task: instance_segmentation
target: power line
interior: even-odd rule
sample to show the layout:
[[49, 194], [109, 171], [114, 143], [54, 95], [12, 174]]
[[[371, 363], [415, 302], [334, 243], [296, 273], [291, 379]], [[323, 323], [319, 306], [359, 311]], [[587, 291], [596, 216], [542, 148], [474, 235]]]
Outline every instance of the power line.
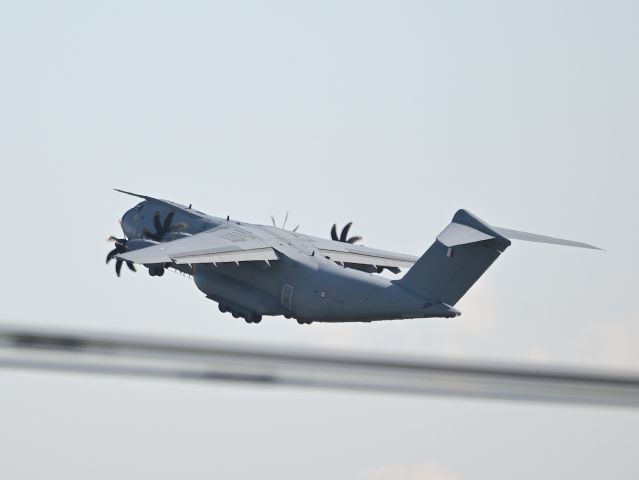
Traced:
[[134, 336], [40, 329], [29, 329], [0, 326], [0, 367], [50, 371], [108, 374], [142, 377], [193, 380], [206, 382], [227, 381], [262, 385], [308, 387], [444, 396], [633, 407], [639, 407], [639, 374], [478, 362], [457, 362], [438, 360], [362, 355], [322, 351], [298, 350]]

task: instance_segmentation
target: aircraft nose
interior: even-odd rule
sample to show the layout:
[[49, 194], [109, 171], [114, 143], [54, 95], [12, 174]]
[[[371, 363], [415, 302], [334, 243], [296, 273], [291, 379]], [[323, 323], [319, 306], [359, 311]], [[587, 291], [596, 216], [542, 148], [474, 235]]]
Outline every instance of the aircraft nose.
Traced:
[[131, 238], [135, 238], [135, 229], [134, 224], [135, 226], [134, 217], [134, 209], [130, 209], [122, 216], [121, 223], [122, 229], [126, 237]]

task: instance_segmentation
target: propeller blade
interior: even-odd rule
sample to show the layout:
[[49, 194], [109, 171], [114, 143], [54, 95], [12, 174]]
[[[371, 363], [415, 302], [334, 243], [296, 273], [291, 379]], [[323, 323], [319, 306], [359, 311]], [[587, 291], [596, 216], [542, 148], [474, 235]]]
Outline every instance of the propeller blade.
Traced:
[[106, 263], [108, 264], [115, 256], [115, 255], [119, 253], [119, 252], [118, 248], [115, 248], [109, 252], [106, 257]]
[[357, 242], [363, 240], [363, 237], [359, 236], [353, 236], [347, 240], [347, 244], [348, 243], [352, 244]]
[[[122, 265], [125, 261], [115, 257], [119, 254], [125, 253], [127, 250], [127, 244], [128, 242], [126, 238], [122, 239], [119, 239], [111, 235], [107, 240], [115, 243], [115, 248], [108, 253], [106, 257], [106, 261], [107, 265], [112, 259], [116, 258], [116, 263], [115, 267], [116, 275], [119, 277], [121, 273]], [[129, 269], [133, 271], [137, 271], [136, 270], [132, 262], [126, 262]], [[145, 229], [145, 231], [145, 236], [147, 233]]]
[[282, 229], [285, 229], [289, 214], [289, 212], [286, 212], [285, 218], [283, 224]]
[[169, 232], [171, 228], [171, 224], [175, 213], [172, 211], [167, 214], [167, 215], [164, 220], [162, 231], [163, 235]]
[[299, 229], [300, 225], [298, 225], [291, 231], [294, 233]]
[[331, 236], [332, 240], [337, 241], [339, 241], [339, 236], [338, 238], [336, 227], [337, 229], [336, 224], [334, 224], [331, 229]]
[[272, 223], [274, 227], [276, 227], [276, 223], [274, 218], [273, 216], [269, 217], [271, 218]]
[[158, 234], [150, 232], [145, 228], [143, 233], [144, 237], [159, 242], [161, 241], [161, 236], [158, 235]]
[[123, 260], [119, 259], [117, 259], [115, 268], [116, 274], [119, 278], [120, 277], [121, 267], [122, 269]]
[[156, 231], [156, 235], [161, 235], [162, 229], [162, 223], [160, 217], [160, 213], [156, 212], [153, 220]]
[[350, 222], [342, 229], [341, 234], [339, 241], [343, 242], [347, 242], [347, 239], [349, 231], [352, 225], [352, 222]]

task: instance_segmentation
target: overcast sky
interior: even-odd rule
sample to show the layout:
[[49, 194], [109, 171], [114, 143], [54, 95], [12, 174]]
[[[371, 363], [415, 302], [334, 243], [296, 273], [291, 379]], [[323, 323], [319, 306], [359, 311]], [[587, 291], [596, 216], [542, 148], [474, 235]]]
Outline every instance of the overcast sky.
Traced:
[[[0, 0], [0, 196], [3, 272], [0, 276], [0, 320], [21, 325], [40, 325], [363, 351], [639, 369], [639, 308], [636, 304], [639, 231], [639, 89], [639, 3], [632, 1], [603, 1], [243, 2], [40, 2]], [[638, 478], [639, 413], [633, 411], [343, 393], [187, 384], [0, 371], [0, 461], [6, 478], [246, 478], [312, 478], [441, 480], [480, 478]], [[161, 278], [125, 271], [120, 279], [104, 261], [107, 235], [120, 233], [118, 219], [136, 201], [111, 190], [116, 187], [189, 204], [210, 214], [266, 224], [290, 211], [289, 225], [301, 224], [302, 233], [328, 236], [331, 224], [351, 221], [368, 246], [421, 255], [458, 209], [465, 207], [491, 224], [593, 243], [605, 252], [515, 242], [459, 304], [462, 317], [367, 324], [302, 326], [278, 316], [252, 326], [221, 313], [186, 279], [170, 273]]]

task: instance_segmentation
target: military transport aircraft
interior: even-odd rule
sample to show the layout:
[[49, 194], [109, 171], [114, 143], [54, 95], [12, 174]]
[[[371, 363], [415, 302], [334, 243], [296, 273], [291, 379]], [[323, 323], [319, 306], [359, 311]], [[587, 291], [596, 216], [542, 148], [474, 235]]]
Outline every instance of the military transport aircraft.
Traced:
[[[349, 237], [351, 222], [343, 228], [338, 237], [336, 225], [331, 229], [331, 240], [298, 233], [273, 226], [260, 225], [209, 216], [188, 206], [116, 189], [116, 191], [144, 199], [141, 203], [126, 212], [121, 221], [124, 238], [109, 237], [116, 247], [106, 256], [107, 263], [115, 258], [116, 275], [120, 275], [123, 264], [135, 272], [135, 264], [144, 265], [151, 276], [162, 276], [168, 267], [192, 277], [197, 287], [210, 299], [218, 303], [220, 311], [244, 318], [248, 323], [259, 323], [263, 315], [293, 317], [301, 324], [320, 322], [366, 322], [381, 320], [435, 317], [455, 317], [462, 313], [453, 307], [514, 239], [595, 249], [593, 245], [491, 226], [464, 209], [456, 212], [451, 222], [421, 257], [375, 249], [355, 244], [362, 237]], [[402, 278], [391, 280], [379, 274], [384, 270], [399, 274], [401, 268], [409, 268]]]

